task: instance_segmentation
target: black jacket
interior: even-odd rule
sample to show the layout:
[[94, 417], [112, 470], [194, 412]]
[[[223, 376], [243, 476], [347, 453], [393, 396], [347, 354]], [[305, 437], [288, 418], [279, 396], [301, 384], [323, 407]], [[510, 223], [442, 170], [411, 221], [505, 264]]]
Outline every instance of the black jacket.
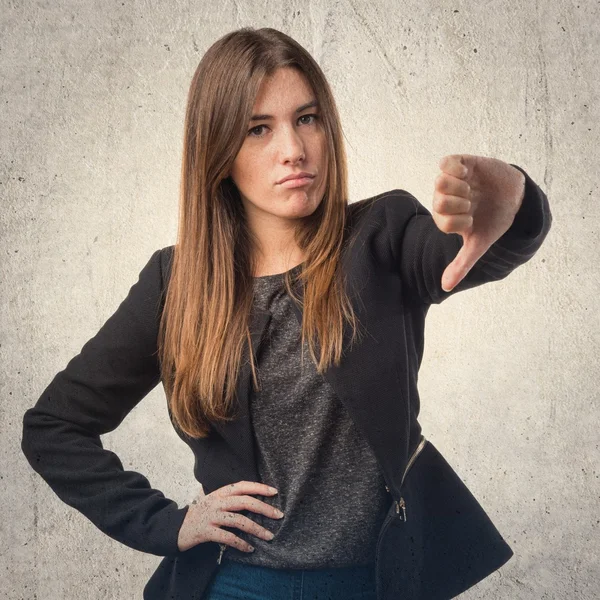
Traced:
[[[389, 513], [379, 533], [377, 549], [377, 584], [379, 600], [444, 600], [456, 596], [502, 566], [513, 553], [471, 493], [429, 440], [422, 444], [417, 378], [423, 352], [424, 321], [429, 307], [460, 291], [503, 278], [534, 255], [549, 231], [552, 220], [547, 197], [521, 168], [526, 178], [525, 198], [510, 229], [487, 251], [458, 286], [448, 293], [441, 290], [441, 275], [462, 246], [462, 236], [440, 232], [429, 213], [410, 193], [398, 189], [348, 205], [348, 242], [342, 258], [349, 292], [357, 315], [367, 334], [344, 355], [341, 365], [332, 367], [324, 374], [371, 445], [382, 469], [390, 496]], [[130, 411], [160, 382], [156, 343], [159, 322], [169, 277], [173, 245], [155, 251], [115, 313], [50, 382], [35, 405], [24, 414], [22, 449], [29, 462], [63, 501], [80, 511], [104, 533], [130, 547], [164, 557], [143, 590], [145, 600], [199, 600], [219, 564], [220, 545], [209, 541], [181, 553], [177, 548], [177, 536], [188, 507], [179, 508], [138, 473], [124, 470], [118, 456], [102, 447], [100, 436], [115, 429]], [[248, 415], [248, 394], [252, 376], [246, 360], [237, 381], [240, 417], [225, 425], [218, 425], [207, 439], [191, 439], [175, 429], [195, 454], [195, 475], [207, 494], [224, 485], [241, 480], [260, 481], [255, 463], [255, 444]], [[257, 310], [252, 312], [251, 329], [254, 352], [271, 315]], [[348, 349], [350, 329], [346, 325], [343, 342]], [[296, 307], [297, 319], [301, 322], [301, 309]]]

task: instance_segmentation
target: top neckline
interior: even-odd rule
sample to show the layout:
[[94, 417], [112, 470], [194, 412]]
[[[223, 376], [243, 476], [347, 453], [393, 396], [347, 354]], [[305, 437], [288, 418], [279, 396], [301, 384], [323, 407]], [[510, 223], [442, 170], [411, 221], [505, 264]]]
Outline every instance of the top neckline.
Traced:
[[253, 278], [254, 281], [267, 281], [279, 279], [283, 279], [286, 273], [290, 272], [293, 273], [300, 271], [301, 267], [305, 264], [305, 260], [303, 262], [290, 269], [287, 271], [280, 273], [268, 275], [260, 276], [256, 277], [255, 275]]

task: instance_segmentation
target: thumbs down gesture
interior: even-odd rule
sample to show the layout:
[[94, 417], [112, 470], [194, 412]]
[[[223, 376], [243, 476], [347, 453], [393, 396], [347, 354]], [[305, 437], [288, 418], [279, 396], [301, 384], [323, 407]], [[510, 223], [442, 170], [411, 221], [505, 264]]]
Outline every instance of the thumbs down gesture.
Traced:
[[463, 245], [456, 256], [443, 272], [441, 284], [444, 291], [449, 292], [464, 278], [479, 259], [510, 227], [522, 203], [525, 190], [525, 177], [520, 171], [511, 165], [498, 159], [464, 154], [445, 155], [438, 165], [442, 172], [436, 177], [434, 190], [432, 216], [437, 227], [444, 233], [459, 233], [463, 239]]

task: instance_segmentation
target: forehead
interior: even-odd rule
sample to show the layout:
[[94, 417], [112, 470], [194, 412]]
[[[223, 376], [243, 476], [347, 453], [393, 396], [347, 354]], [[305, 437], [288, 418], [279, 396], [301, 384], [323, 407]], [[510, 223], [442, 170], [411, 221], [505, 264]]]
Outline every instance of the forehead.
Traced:
[[286, 67], [277, 69], [273, 74], [265, 78], [262, 83], [253, 106], [254, 112], [264, 112], [295, 109], [302, 104], [309, 102], [315, 98], [312, 88], [304, 74], [293, 68]]

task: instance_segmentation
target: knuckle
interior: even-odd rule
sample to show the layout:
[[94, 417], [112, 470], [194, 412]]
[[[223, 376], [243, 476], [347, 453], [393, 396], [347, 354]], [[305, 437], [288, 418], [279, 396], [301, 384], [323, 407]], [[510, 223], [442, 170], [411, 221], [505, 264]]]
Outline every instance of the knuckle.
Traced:
[[438, 212], [448, 212], [450, 203], [449, 198], [445, 196], [440, 196], [442, 197], [438, 197], [437, 204], [437, 208]]
[[241, 539], [233, 533], [231, 532], [226, 532], [227, 534], [228, 541], [230, 545], [239, 546], [241, 543]]
[[445, 207], [445, 196], [439, 193], [436, 193], [434, 197], [433, 207], [436, 212], [443, 212]]
[[251, 529], [250, 531], [255, 535], [256, 535], [260, 537], [264, 534], [265, 530], [265, 528], [264, 528], [255, 522], [251, 520]]
[[239, 518], [240, 526], [242, 526], [248, 531], [252, 531], [256, 528], [256, 524], [252, 519], [247, 516], [243, 515], [239, 515]]

